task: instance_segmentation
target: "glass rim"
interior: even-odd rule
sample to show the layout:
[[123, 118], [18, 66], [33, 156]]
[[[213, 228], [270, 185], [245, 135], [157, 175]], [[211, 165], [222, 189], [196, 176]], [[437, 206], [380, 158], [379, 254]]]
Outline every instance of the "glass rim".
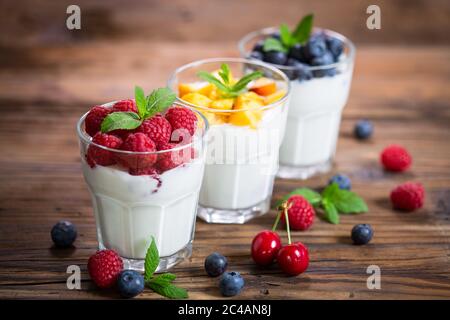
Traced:
[[[90, 111], [88, 111], [80, 117], [77, 123], [77, 132], [79, 139], [89, 145], [93, 145], [104, 150], [122, 154], [131, 155], [154, 155], [166, 153], [181, 150], [189, 147], [193, 145], [195, 141], [191, 141], [190, 143], [180, 145], [174, 148], [165, 150], [149, 151], [138, 152], [116, 149], [103, 146], [92, 141], [92, 137], [87, 134], [82, 128], [82, 124], [84, 123], [86, 117]], [[204, 129], [201, 138], [201, 140], [205, 141], [209, 130], [209, 123], [205, 116], [196, 110], [192, 110], [198, 116], [203, 120], [204, 124]], [[189, 110], [193, 109], [183, 103], [176, 101], [172, 105], [188, 108]], [[98, 106], [108, 107], [121, 100], [106, 103]]]
[[178, 74], [186, 70], [203, 64], [224, 62], [225, 63], [229, 62], [233, 63], [248, 64], [261, 67], [275, 73], [281, 77], [286, 86], [286, 92], [280, 99], [267, 105], [264, 105], [258, 108], [251, 108], [235, 110], [222, 110], [196, 105], [182, 99], [177, 95], [177, 100], [181, 103], [186, 105], [193, 109], [205, 111], [212, 113], [225, 114], [230, 114], [239, 112], [263, 110], [269, 109], [286, 101], [290, 95], [291, 89], [291, 84], [286, 74], [281, 71], [277, 68], [267, 63], [256, 60], [252, 60], [243, 58], [229, 58], [225, 57], [223, 58], [211, 58], [192, 61], [177, 68], [174, 71], [170, 76], [167, 82], [167, 86], [171, 88]]
[[[314, 27], [312, 31], [322, 32], [340, 40], [349, 47], [349, 53], [341, 60], [326, 65], [320, 66], [312, 66], [306, 65], [305, 69], [312, 71], [320, 70], [324, 70], [328, 69], [335, 68], [345, 63], [353, 62], [356, 50], [355, 46], [352, 41], [343, 35], [339, 33], [332, 30], [318, 27]], [[252, 60], [261, 61], [250, 57], [245, 48], [246, 44], [250, 41], [258, 36], [263, 36], [272, 34], [280, 29], [274, 26], [272, 27], [268, 27], [253, 31], [247, 34], [240, 39], [238, 43], [238, 49], [241, 56]], [[265, 63], [275, 67], [281, 70], [292, 71], [298, 70], [293, 66], [280, 65], [266, 62]]]

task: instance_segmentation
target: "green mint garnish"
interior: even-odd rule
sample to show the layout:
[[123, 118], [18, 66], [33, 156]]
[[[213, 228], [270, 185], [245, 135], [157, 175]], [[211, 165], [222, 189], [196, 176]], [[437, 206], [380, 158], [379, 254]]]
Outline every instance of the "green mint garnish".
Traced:
[[197, 74], [198, 77], [214, 85], [222, 92], [224, 97], [228, 98], [237, 97], [246, 87], [250, 82], [263, 76], [263, 74], [261, 71], [257, 71], [247, 74], [241, 78], [238, 82], [233, 85], [230, 83], [231, 75], [229, 67], [227, 64], [222, 64], [219, 75], [222, 81], [210, 73], [203, 71], [199, 71]]
[[279, 29], [280, 35], [280, 40], [270, 37], [265, 39], [263, 51], [273, 51], [288, 52], [290, 48], [299, 43], [302, 44], [306, 42], [309, 38], [312, 30], [313, 22], [313, 13], [302, 18], [293, 32], [291, 32], [286, 24], [282, 24]]
[[324, 213], [324, 218], [329, 222], [335, 224], [339, 224], [339, 214], [357, 214], [367, 212], [368, 208], [364, 200], [355, 193], [351, 191], [340, 189], [337, 183], [334, 183], [329, 185], [323, 190], [321, 194], [309, 188], [302, 188], [296, 189], [278, 201], [275, 205], [278, 207], [291, 196], [296, 195], [301, 195], [313, 206], [317, 209], [322, 209]]
[[176, 275], [171, 273], [166, 273], [160, 274], [156, 276], [154, 274], [160, 261], [159, 254], [154, 237], [152, 237], [151, 243], [147, 251], [144, 264], [144, 278], [146, 286], [153, 290], [155, 292], [161, 295], [171, 299], [181, 299], [188, 298], [188, 294], [186, 290], [182, 288], [175, 286], [172, 282], [176, 279]]
[[135, 90], [135, 100], [138, 112], [139, 113], [129, 112], [114, 112], [106, 116], [101, 125], [101, 130], [103, 133], [118, 129], [132, 130], [140, 126], [143, 121], [148, 118], [167, 109], [176, 99], [176, 95], [168, 88], [160, 88], [152, 91], [150, 95], [145, 96], [143, 89], [136, 85]]

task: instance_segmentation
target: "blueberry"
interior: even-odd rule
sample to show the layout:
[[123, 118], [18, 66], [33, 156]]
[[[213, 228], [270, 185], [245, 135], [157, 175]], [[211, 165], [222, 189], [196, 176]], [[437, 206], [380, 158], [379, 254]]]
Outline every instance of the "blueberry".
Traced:
[[125, 298], [131, 298], [136, 296], [141, 293], [144, 289], [144, 279], [142, 275], [138, 272], [133, 270], [122, 270], [118, 277], [117, 284], [121, 296]]
[[263, 52], [264, 42], [265, 41], [260, 40], [262, 41], [258, 41], [254, 46], [252, 50], [252, 51]]
[[314, 36], [309, 39], [309, 41], [304, 45], [303, 50], [304, 57], [310, 61], [315, 58], [320, 57], [324, 55], [327, 49], [325, 41], [323, 37], [321, 36]]
[[373, 231], [372, 227], [368, 224], [359, 224], [354, 226], [351, 232], [351, 237], [354, 244], [359, 245], [363, 245], [369, 243], [373, 236]]
[[244, 280], [238, 272], [228, 272], [224, 273], [220, 280], [219, 287], [221, 292], [223, 296], [234, 296], [240, 293], [240, 292], [244, 286]]
[[330, 37], [329, 36], [326, 40], [326, 44], [328, 49], [332, 54], [334, 58], [334, 59], [336, 62], [341, 54], [342, 54], [343, 50], [343, 45], [342, 41], [336, 38]]
[[341, 174], [337, 174], [330, 178], [329, 183], [329, 184], [336, 183], [337, 183], [340, 189], [349, 190], [351, 190], [351, 181], [349, 177], [345, 175]]
[[295, 44], [290, 50], [289, 53], [289, 57], [295, 59], [300, 62], [307, 62], [308, 60], [305, 56], [303, 51], [303, 47], [299, 44]]
[[292, 66], [296, 68], [297, 69], [293, 72], [292, 73], [290, 69], [291, 74], [287, 76], [292, 80], [294, 79], [298, 79], [300, 81], [309, 80], [313, 78], [312, 72], [309, 68], [309, 66], [294, 59], [290, 58], [289, 57], [287, 64], [288, 66]]
[[264, 61], [270, 63], [280, 65], [284, 65], [287, 61], [287, 57], [286, 53], [278, 51], [269, 51], [264, 53]]
[[251, 58], [259, 60], [263, 60], [264, 56], [262, 52], [258, 51], [252, 51], [250, 55], [250, 59]]
[[361, 140], [369, 139], [373, 132], [373, 124], [368, 120], [359, 120], [355, 125], [354, 129], [354, 133], [355, 137]]
[[272, 34], [271, 37], [278, 40], [281, 40], [281, 37], [279, 32], [276, 32]]
[[214, 277], [218, 276], [224, 273], [227, 267], [228, 263], [226, 258], [222, 255], [216, 252], [215, 252], [211, 254], [205, 259], [204, 266], [205, 270], [209, 276]]
[[[311, 65], [314, 66], [326, 66], [335, 62], [332, 54], [328, 51], [326, 51], [321, 57], [317, 57], [311, 60]], [[324, 69], [314, 70], [313, 73], [315, 77], [333, 76], [337, 73], [335, 68], [322, 68]]]
[[68, 221], [60, 221], [54, 225], [51, 231], [51, 237], [54, 243], [58, 247], [70, 247], [76, 239], [77, 235], [77, 231], [75, 225]]

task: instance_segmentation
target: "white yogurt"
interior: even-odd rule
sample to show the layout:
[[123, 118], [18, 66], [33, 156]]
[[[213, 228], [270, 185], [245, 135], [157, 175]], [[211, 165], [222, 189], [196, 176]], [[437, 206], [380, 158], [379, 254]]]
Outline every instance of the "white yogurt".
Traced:
[[351, 68], [343, 73], [331, 77], [315, 78], [311, 80], [299, 82], [300, 81], [291, 81], [291, 97], [285, 135], [280, 150], [280, 164], [290, 166], [310, 166], [319, 165], [331, 161], [335, 153], [341, 117], [341, 113], [347, 101], [351, 82], [352, 72]]
[[97, 230], [100, 244], [109, 249], [113, 249], [122, 257], [130, 259], [144, 259], [151, 240], [151, 236], [154, 236], [161, 257], [168, 257], [183, 249], [192, 239], [199, 192], [203, 175], [204, 159], [200, 157], [194, 161], [165, 172], [156, 178], [149, 176], [134, 176], [119, 168], [99, 166], [92, 168], [83, 160], [82, 165], [83, 172], [91, 194], [97, 225]]

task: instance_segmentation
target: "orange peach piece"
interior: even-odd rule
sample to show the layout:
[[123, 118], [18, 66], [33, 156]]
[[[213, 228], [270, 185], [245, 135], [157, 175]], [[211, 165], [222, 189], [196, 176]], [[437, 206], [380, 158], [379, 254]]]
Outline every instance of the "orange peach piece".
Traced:
[[254, 81], [254, 82], [249, 89], [249, 90], [254, 92], [262, 96], [267, 96], [272, 94], [276, 92], [277, 87], [275, 81], [272, 80], [267, 78], [260, 78]]

